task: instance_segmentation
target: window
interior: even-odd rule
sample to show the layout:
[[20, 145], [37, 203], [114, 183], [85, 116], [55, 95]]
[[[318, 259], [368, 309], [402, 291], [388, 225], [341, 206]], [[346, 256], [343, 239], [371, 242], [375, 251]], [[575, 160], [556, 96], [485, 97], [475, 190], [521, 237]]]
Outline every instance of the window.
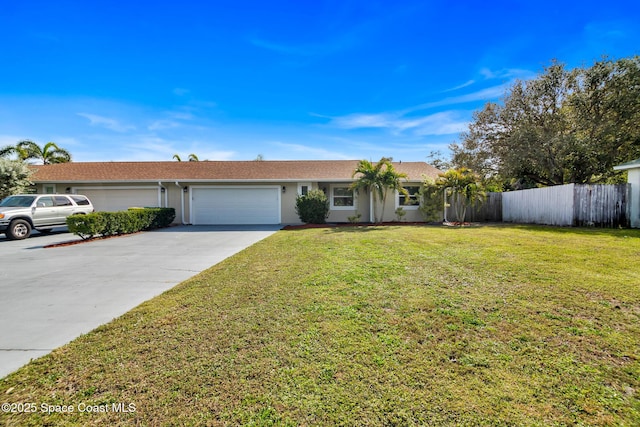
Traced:
[[88, 205], [90, 204], [88, 199], [86, 197], [80, 196], [74, 196], [72, 195], [71, 197], [75, 202], [78, 206]]
[[0, 207], [30, 207], [34, 201], [36, 197], [34, 196], [9, 196], [0, 202]]
[[417, 209], [419, 206], [419, 198], [420, 186], [404, 186], [405, 190], [408, 192], [408, 196], [398, 192], [397, 195], [397, 207], [409, 208], [410, 209], [412, 208]]
[[303, 183], [298, 183], [298, 195], [300, 195], [302, 196], [307, 194], [312, 188], [311, 183], [307, 182], [301, 182]]
[[70, 206], [74, 205], [72, 203], [67, 197], [63, 196], [55, 196], [55, 202], [56, 206]]
[[355, 201], [354, 192], [348, 187], [344, 186], [338, 186], [334, 187], [331, 187], [331, 208], [338, 210], [351, 210], [355, 208]]
[[47, 194], [55, 194], [56, 192], [56, 188], [55, 184], [51, 185], [44, 185], [44, 193]]
[[43, 197], [40, 197], [37, 202], [37, 207], [52, 207], [55, 205], [54, 202], [53, 197], [47, 196]]

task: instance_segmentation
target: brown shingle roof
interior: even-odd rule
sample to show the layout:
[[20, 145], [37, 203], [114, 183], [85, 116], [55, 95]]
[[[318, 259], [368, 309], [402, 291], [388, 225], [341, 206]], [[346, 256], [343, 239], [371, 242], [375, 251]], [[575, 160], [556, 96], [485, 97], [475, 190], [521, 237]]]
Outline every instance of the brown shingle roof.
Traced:
[[[312, 181], [351, 180], [358, 161], [356, 160], [318, 161], [216, 161], [182, 162], [173, 161], [157, 162], [76, 162], [39, 166], [34, 166], [35, 172], [32, 178], [33, 182], [105, 182], [158, 181], [226, 181], [305, 180]], [[424, 162], [393, 162], [396, 170], [406, 173], [412, 181], [421, 181], [423, 175], [434, 177], [441, 171]]]

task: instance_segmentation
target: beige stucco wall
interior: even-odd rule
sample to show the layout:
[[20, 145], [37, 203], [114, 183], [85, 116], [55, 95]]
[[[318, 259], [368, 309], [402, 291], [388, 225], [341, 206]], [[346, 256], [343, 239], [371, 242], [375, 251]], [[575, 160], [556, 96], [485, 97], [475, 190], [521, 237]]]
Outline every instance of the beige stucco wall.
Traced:
[[628, 183], [631, 184], [630, 195], [628, 203], [629, 203], [630, 219], [630, 226], [634, 228], [640, 228], [640, 168], [636, 168], [628, 170]]
[[[183, 187], [213, 186], [217, 185], [230, 186], [234, 185], [271, 186], [276, 185], [285, 189], [281, 194], [281, 224], [300, 224], [301, 222], [295, 211], [295, 203], [300, 184], [311, 185], [312, 189], [324, 189], [330, 198], [332, 186], [348, 186], [350, 183], [338, 182], [271, 182], [249, 183], [222, 183], [186, 182], [179, 182], [179, 187], [173, 182], [162, 182], [160, 186], [165, 189], [161, 194], [160, 207], [173, 207], [176, 211], [175, 223], [180, 223], [184, 217], [185, 224], [190, 222], [190, 208], [189, 192], [183, 192]], [[360, 222], [370, 222], [370, 192], [361, 190], [356, 196], [354, 208], [343, 209], [331, 209], [327, 222], [349, 223], [348, 217], [361, 214]], [[45, 187], [54, 185], [55, 193], [64, 193], [68, 191], [78, 194], [83, 194], [83, 188], [137, 187], [160, 188], [159, 183], [121, 183], [74, 183], [36, 184], [37, 192], [45, 192]], [[385, 206], [384, 221], [396, 221], [395, 210], [397, 206], [397, 195], [393, 192], [389, 192]], [[409, 222], [424, 220], [417, 209], [405, 208], [407, 213], [403, 220]], [[379, 212], [380, 206], [379, 201], [375, 211]], [[181, 208], [184, 201], [184, 216]]]

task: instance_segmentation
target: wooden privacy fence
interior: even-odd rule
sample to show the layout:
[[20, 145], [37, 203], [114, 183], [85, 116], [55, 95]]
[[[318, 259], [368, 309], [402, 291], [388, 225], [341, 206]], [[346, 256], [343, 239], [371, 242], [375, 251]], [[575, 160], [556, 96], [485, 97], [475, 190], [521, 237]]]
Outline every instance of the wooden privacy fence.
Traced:
[[503, 193], [503, 221], [508, 222], [542, 224], [552, 225], [569, 226], [573, 224], [573, 184], [559, 186], [530, 189]]
[[569, 184], [565, 185], [500, 193], [489, 193], [487, 200], [484, 204], [476, 207], [470, 207], [467, 213], [467, 220], [476, 222], [483, 221], [498, 221], [566, 226], [623, 227], [629, 227], [628, 200], [629, 184], [605, 185]]
[[578, 226], [592, 226], [616, 228], [621, 226], [628, 227], [629, 223], [628, 204], [629, 184], [621, 184], [619, 185], [576, 185], [574, 188], [574, 206], [573, 225]]
[[[467, 210], [465, 218], [465, 221], [474, 222], [502, 222], [502, 193], [497, 193], [489, 192], [486, 199], [482, 204], [471, 205]], [[447, 208], [447, 218], [451, 220], [455, 220], [455, 207], [452, 202], [452, 207]], [[461, 202], [453, 202], [459, 204]]]

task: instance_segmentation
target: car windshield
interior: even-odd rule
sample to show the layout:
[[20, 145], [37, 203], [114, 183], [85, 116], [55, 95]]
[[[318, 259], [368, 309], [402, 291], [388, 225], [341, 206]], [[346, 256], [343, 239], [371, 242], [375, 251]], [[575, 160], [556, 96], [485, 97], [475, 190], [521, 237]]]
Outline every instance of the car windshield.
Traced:
[[28, 207], [32, 204], [36, 197], [34, 196], [10, 196], [0, 201], [0, 207]]

